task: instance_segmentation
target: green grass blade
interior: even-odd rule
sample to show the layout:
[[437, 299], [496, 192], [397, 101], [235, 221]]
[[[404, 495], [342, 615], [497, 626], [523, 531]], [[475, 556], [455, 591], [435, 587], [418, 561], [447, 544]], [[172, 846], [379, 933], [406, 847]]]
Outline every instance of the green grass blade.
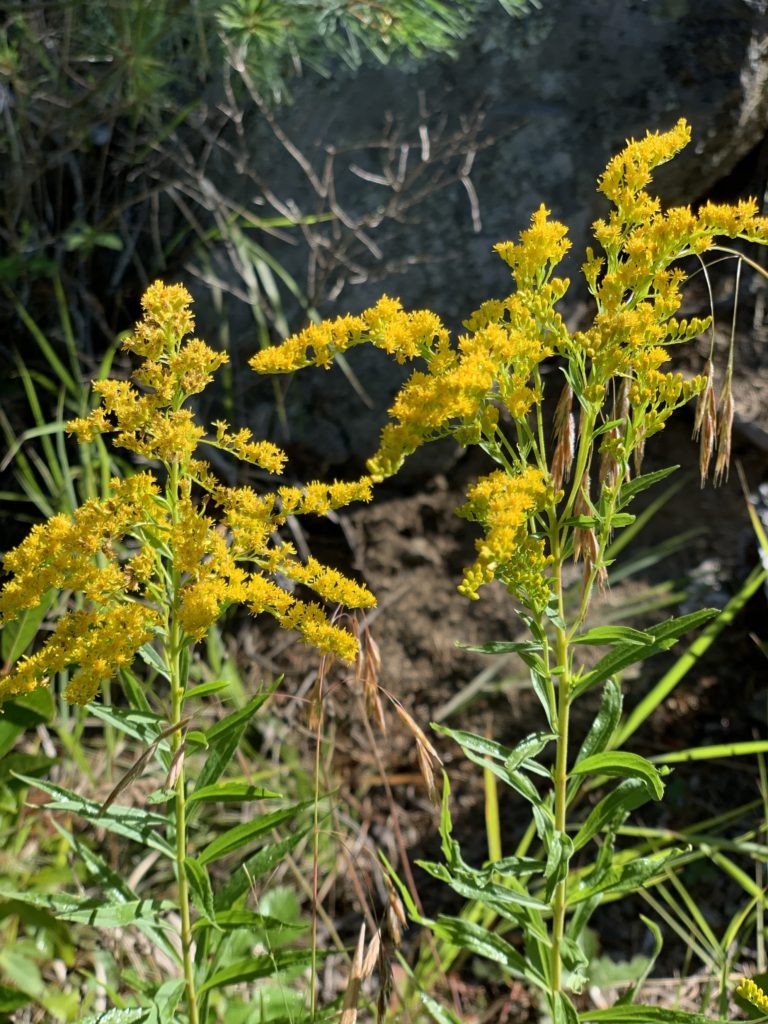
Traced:
[[737, 594], [733, 596], [721, 613], [706, 626], [700, 636], [696, 638], [688, 649], [640, 702], [629, 716], [614, 738], [612, 745], [616, 747], [622, 747], [627, 741], [676, 687], [689, 671], [704, 654], [726, 626], [730, 625], [737, 614], [760, 587], [766, 578], [768, 571], [757, 566], [749, 575]]

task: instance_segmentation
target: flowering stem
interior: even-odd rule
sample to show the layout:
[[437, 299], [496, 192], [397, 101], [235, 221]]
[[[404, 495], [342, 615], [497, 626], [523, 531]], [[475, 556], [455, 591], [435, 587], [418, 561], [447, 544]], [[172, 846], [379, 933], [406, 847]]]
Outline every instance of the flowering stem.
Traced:
[[[186, 991], [189, 1024], [199, 1024], [199, 1019], [195, 983], [189, 892], [185, 864], [187, 849], [186, 796], [182, 728], [176, 728], [171, 734], [172, 763], [171, 772], [175, 779], [175, 850], [179, 908], [181, 921], [181, 949]], [[184, 641], [178, 617], [180, 575], [175, 564], [172, 568], [169, 637], [170, 650], [168, 662], [171, 691], [171, 725], [178, 725], [182, 719], [182, 709], [186, 678], [181, 666]], [[170, 468], [169, 479], [169, 500], [172, 522], [177, 525], [179, 470], [175, 462]]]
[[[554, 827], [557, 833], [564, 835], [566, 831], [567, 771], [569, 732], [569, 714], [570, 694], [568, 637], [564, 627], [557, 625], [555, 637], [556, 671], [558, 680], [557, 691], [557, 740], [554, 776]], [[562, 880], [556, 887], [552, 899], [552, 944], [550, 981], [553, 1015], [555, 1011], [555, 996], [561, 989], [561, 949], [564, 933], [566, 902], [566, 881]], [[559, 534], [555, 530], [553, 537], [554, 571], [553, 578], [561, 622], [563, 622], [564, 609], [562, 575], [562, 563]]]
[[[182, 956], [190, 1024], [199, 1023], [195, 986], [189, 894], [185, 868], [187, 842], [185, 776], [181, 746], [183, 742], [181, 730], [177, 729], [171, 734], [174, 769], [176, 773], [175, 791], [176, 861], [179, 906], [181, 919], [181, 938]], [[180, 677], [179, 667], [180, 657], [177, 650], [172, 660], [175, 666], [171, 673], [172, 699], [172, 714], [171, 723], [175, 724], [181, 721], [182, 700], [184, 685]]]

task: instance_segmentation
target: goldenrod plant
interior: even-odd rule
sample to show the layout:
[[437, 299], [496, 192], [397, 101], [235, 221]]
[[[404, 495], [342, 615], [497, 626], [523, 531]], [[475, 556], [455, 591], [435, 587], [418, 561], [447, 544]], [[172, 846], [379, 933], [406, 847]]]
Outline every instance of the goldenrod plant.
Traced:
[[[92, 710], [117, 729], [146, 743], [143, 755], [102, 806], [50, 782], [28, 779], [53, 797], [51, 808], [73, 811], [111, 832], [156, 851], [174, 864], [176, 887], [168, 899], [145, 898], [108, 870], [95, 872], [110, 883], [100, 898], [19, 893], [5, 898], [33, 901], [63, 919], [110, 927], [136, 924], [178, 968], [179, 978], [157, 978], [162, 1000], [143, 992], [132, 1020], [151, 1019], [138, 1013], [142, 1006], [154, 1006], [155, 1020], [207, 1022], [211, 994], [219, 987], [278, 973], [282, 965], [299, 968], [309, 953], [279, 951], [232, 961], [232, 931], [249, 928], [252, 937], [265, 931], [265, 916], [243, 907], [254, 881], [276, 863], [268, 849], [236, 862], [225, 886], [215, 892], [207, 866], [270, 837], [274, 829], [300, 815], [302, 803], [251, 816], [193, 850], [189, 820], [206, 802], [276, 800], [280, 795], [247, 782], [222, 779], [248, 723], [270, 694], [267, 689], [205, 731], [191, 728], [197, 698], [216, 691], [216, 685], [194, 686], [189, 673], [196, 647], [231, 605], [243, 605], [254, 615], [267, 613], [325, 655], [354, 661], [358, 643], [352, 632], [333, 620], [320, 603], [303, 599], [296, 588], [311, 590], [325, 603], [360, 610], [376, 603], [367, 589], [311, 557], [303, 561], [279, 532], [289, 516], [320, 515], [370, 496], [371, 480], [277, 487], [270, 492], [222, 483], [204, 454], [212, 450], [265, 474], [281, 474], [286, 458], [278, 448], [222, 421], [207, 429], [197, 421], [191, 402], [228, 358], [194, 337], [190, 295], [182, 286], [154, 283], [142, 298], [143, 317], [122, 347], [140, 360], [130, 380], [105, 379], [93, 384], [102, 401], [89, 415], [69, 422], [68, 430], [84, 443], [109, 434], [113, 444], [141, 461], [140, 472], [112, 480], [107, 497], [89, 499], [72, 513], [54, 514], [4, 557], [4, 569], [11, 575], [0, 592], [0, 624], [5, 627], [51, 601], [51, 593], [69, 595], [68, 607], [37, 651], [22, 657], [0, 680], [0, 701], [17, 698], [62, 679], [65, 699], [84, 706], [116, 680], [123, 680], [132, 708], [95, 706]], [[168, 801], [169, 813], [118, 804], [119, 796], [155, 757], [168, 775], [158, 799]], [[151, 691], [143, 689], [134, 663], [147, 665], [156, 680]], [[179, 921], [177, 946], [166, 934]], [[92, 866], [99, 860], [91, 850], [85, 861]], [[305, 834], [296, 824], [294, 841]], [[203, 747], [206, 759], [191, 756]]]
[[[635, 1003], [639, 985], [608, 1010], [576, 1009], [588, 966], [580, 941], [594, 911], [603, 901], [637, 890], [674, 864], [681, 851], [628, 855], [615, 852], [616, 832], [633, 810], [664, 795], [662, 772], [644, 756], [616, 749], [622, 734], [621, 670], [664, 650], [717, 613], [707, 608], [640, 630], [622, 626], [587, 627], [590, 601], [609, 582], [609, 544], [617, 531], [635, 521], [630, 506], [637, 495], [667, 477], [676, 466], [641, 473], [645, 444], [678, 409], [695, 397], [703, 479], [714, 459], [717, 479], [727, 472], [733, 406], [729, 372], [717, 401], [712, 360], [691, 380], [670, 369], [671, 350], [697, 338], [711, 327], [711, 318], [680, 319], [684, 283], [708, 251], [725, 251], [720, 238], [768, 244], [768, 219], [759, 216], [755, 201], [665, 209], [647, 190], [655, 168], [674, 157], [690, 140], [690, 127], [681, 119], [672, 130], [631, 141], [607, 166], [598, 186], [613, 208], [593, 225], [598, 251], [588, 247], [582, 271], [596, 308], [591, 326], [572, 333], [556, 308], [570, 284], [554, 272], [570, 247], [566, 228], [540, 206], [518, 240], [494, 247], [510, 268], [516, 288], [506, 298], [484, 302], [465, 323], [466, 332], [454, 342], [438, 317], [430, 311], [407, 312], [388, 296], [364, 313], [309, 326], [278, 347], [257, 353], [250, 364], [260, 373], [286, 373], [311, 365], [329, 367], [335, 357], [362, 343], [371, 343], [401, 362], [420, 361], [397, 395], [368, 468], [375, 483], [393, 475], [417, 447], [442, 437], [482, 448], [499, 467], [470, 486], [458, 514], [480, 525], [476, 560], [465, 571], [459, 590], [474, 601], [492, 580], [505, 586], [528, 633], [525, 639], [504, 638], [474, 650], [518, 655], [526, 664], [547, 725], [510, 748], [494, 739], [440, 727], [460, 744], [468, 758], [491, 771], [529, 805], [531, 829], [516, 853], [475, 868], [466, 863], [452, 834], [447, 779], [440, 825], [444, 861], [421, 866], [487, 913], [475, 916], [424, 918], [405, 887], [400, 888], [411, 914], [444, 942], [490, 960], [540, 991], [543, 1010], [555, 1024], [704, 1020], [695, 1015]], [[577, 749], [569, 736], [573, 704], [602, 685], [602, 699], [592, 724]], [[555, 360], [560, 371], [552, 427], [545, 426], [543, 363]], [[580, 600], [565, 604], [564, 591], [571, 561], [583, 567]], [[425, 991], [424, 1004], [440, 1023], [459, 1018]], [[607, 649], [589, 668], [578, 656], [583, 645]], [[604, 794], [587, 812], [583, 798], [598, 782]]]

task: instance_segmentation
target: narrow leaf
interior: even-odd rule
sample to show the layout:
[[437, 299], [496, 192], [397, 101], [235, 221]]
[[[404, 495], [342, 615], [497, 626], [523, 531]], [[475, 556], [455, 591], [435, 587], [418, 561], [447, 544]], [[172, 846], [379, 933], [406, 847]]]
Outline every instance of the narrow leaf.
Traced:
[[184, 861], [184, 869], [192, 898], [196, 908], [202, 917], [206, 919], [212, 926], [216, 927], [213, 892], [207, 870], [199, 861], [192, 857], [187, 857]]
[[163, 834], [168, 826], [168, 818], [137, 807], [113, 806], [102, 815], [100, 805], [85, 799], [75, 793], [41, 779], [36, 779], [22, 775], [16, 775], [20, 780], [53, 796], [54, 801], [45, 805], [46, 810], [57, 810], [75, 813], [112, 833], [121, 835], [138, 843], [158, 850], [168, 857], [174, 858], [174, 850]]
[[601, 800], [591, 812], [574, 839], [574, 851], [578, 851], [599, 832], [608, 826], [620, 816], [624, 816], [653, 799], [653, 793], [645, 782], [635, 778], [623, 780], [615, 789]]
[[617, 646], [605, 656], [574, 686], [572, 699], [576, 699], [595, 685], [614, 675], [635, 662], [643, 660], [657, 653], [668, 650], [683, 635], [719, 614], [718, 609], [703, 609], [684, 616], [668, 620], [652, 630], [653, 641], [648, 644], [624, 643]]
[[208, 730], [205, 735], [209, 749], [205, 764], [197, 780], [193, 793], [212, 785], [220, 778], [231, 759], [250, 720], [269, 698], [279, 684], [279, 679], [273, 686], [253, 697], [244, 707], [233, 712]]
[[535, 983], [544, 986], [544, 979], [533, 972], [524, 956], [502, 937], [474, 922], [456, 917], [441, 916], [431, 925], [431, 931], [439, 937], [474, 954], [502, 965], [516, 976], [532, 980], [531, 975], [535, 975]]
[[270, 871], [276, 865], [282, 862], [285, 858], [309, 832], [309, 825], [293, 832], [285, 838], [262, 849], [246, 860], [232, 873], [227, 881], [219, 888], [214, 897], [214, 904], [217, 911], [231, 908], [237, 900], [247, 892], [253, 884]]
[[570, 775], [585, 775], [590, 774], [611, 777], [635, 778], [642, 779], [654, 791], [655, 799], [659, 800], [663, 797], [664, 785], [658, 771], [651, 762], [637, 754], [623, 751], [606, 751], [590, 755], [573, 766]]
[[[310, 966], [312, 962], [312, 952], [308, 950], [277, 950], [270, 953], [258, 955], [239, 960], [216, 972], [198, 989], [198, 996], [212, 989], [267, 977], [274, 977], [281, 971], [291, 969], [302, 969]], [[314, 956], [322, 958], [326, 955], [324, 951], [316, 951]]]
[[605, 645], [617, 643], [648, 644], [653, 642], [654, 637], [651, 633], [622, 626], [599, 626], [571, 638], [571, 644]]
[[679, 465], [674, 465], [660, 470], [639, 476], [623, 484], [620, 492], [619, 507], [623, 508], [633, 500], [635, 496], [645, 490], [666, 478], [679, 469]]
[[527, 759], [536, 757], [549, 743], [557, 738], [555, 734], [550, 732], [534, 732], [526, 737], [515, 746], [509, 756], [505, 759], [504, 766], [507, 771], [513, 771], [525, 763]]
[[469, 652], [495, 655], [517, 653], [537, 653], [543, 650], [541, 643], [534, 641], [492, 641], [481, 645], [473, 645], [458, 643], [456, 646]]
[[312, 804], [313, 800], [306, 800], [290, 806], [258, 817], [251, 821], [235, 826], [217, 837], [203, 849], [199, 856], [199, 860], [202, 865], [210, 863], [251, 843], [261, 836], [270, 832], [279, 825], [293, 818], [300, 812]]
[[53, 600], [56, 591], [51, 589], [43, 597], [38, 605], [33, 608], [22, 611], [17, 618], [4, 624], [0, 638], [0, 653], [2, 657], [2, 662], [9, 666], [13, 665], [26, 650], [31, 643]]
[[607, 748], [620, 720], [623, 701], [620, 685], [614, 679], [609, 679], [605, 684], [599, 709], [575, 759], [575, 764], [594, 754], [599, 753]]
[[188, 798], [187, 804], [202, 801], [225, 802], [242, 802], [260, 799], [281, 799], [282, 795], [274, 791], [247, 783], [235, 781], [221, 782], [195, 790]]

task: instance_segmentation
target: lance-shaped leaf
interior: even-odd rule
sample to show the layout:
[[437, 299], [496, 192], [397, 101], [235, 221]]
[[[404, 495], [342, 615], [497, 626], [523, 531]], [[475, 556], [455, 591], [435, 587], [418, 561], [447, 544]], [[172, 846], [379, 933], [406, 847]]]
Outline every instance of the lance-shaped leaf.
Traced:
[[638, 1004], [616, 1005], [610, 1008], [598, 1010], [588, 1010], [578, 1016], [582, 1024], [730, 1024], [725, 1019], [714, 1018], [698, 1013], [692, 1013], [656, 1006]]
[[143, 899], [131, 901], [105, 901], [103, 897], [83, 897], [53, 893], [49, 894], [17, 892], [0, 888], [0, 899], [16, 900], [22, 903], [49, 911], [56, 919], [105, 928], [123, 928], [143, 920], [151, 921], [155, 927], [165, 927], [173, 931], [173, 925], [169, 922], [164, 924], [164, 915], [177, 908], [173, 902]]
[[293, 832], [285, 838], [277, 842], [273, 842], [244, 861], [217, 890], [214, 897], [214, 905], [217, 912], [231, 908], [238, 899], [248, 892], [252, 885], [273, 868], [277, 864], [282, 862], [285, 858], [309, 832], [309, 825]]
[[521, 907], [544, 911], [549, 909], [549, 905], [523, 891], [518, 891], [514, 888], [491, 883], [478, 884], [472, 875], [471, 870], [453, 875], [444, 865], [431, 862], [417, 861], [418, 866], [434, 877], [447, 883], [455, 892], [466, 898], [489, 904], [497, 904], [508, 908]]
[[[273, 977], [281, 971], [309, 968], [312, 963], [312, 950], [276, 950], [266, 954], [258, 955], [239, 960], [217, 971], [198, 988], [198, 996], [216, 988], [266, 977]], [[323, 951], [316, 951], [315, 956], [321, 959], [328, 954]]]
[[632, 778], [623, 780], [615, 789], [601, 800], [591, 812], [574, 839], [574, 851], [578, 851], [599, 832], [655, 797], [653, 791], [644, 780]]
[[198, 858], [200, 864], [205, 865], [250, 844], [260, 837], [270, 832], [279, 825], [287, 821], [312, 804], [313, 800], [307, 800], [261, 816], [231, 828], [216, 838], [201, 851]]
[[570, 771], [571, 776], [589, 775], [640, 779], [646, 783], [653, 792], [656, 800], [660, 800], [663, 796], [664, 786], [658, 769], [648, 760], [634, 753], [621, 751], [604, 751], [589, 756], [576, 763]]
[[621, 643], [605, 656], [575, 684], [572, 693], [572, 699], [576, 699], [595, 685], [607, 679], [634, 663], [671, 648], [685, 633], [698, 627], [718, 614], [718, 609], [702, 609], [684, 616], [670, 619], [654, 628], [651, 632], [653, 639], [649, 644], [633, 643]]
[[606, 749], [620, 721], [623, 701], [620, 685], [614, 680], [609, 678], [604, 687], [600, 707], [580, 748], [575, 760], [576, 765], [586, 758]]
[[474, 922], [456, 917], [441, 916], [430, 926], [433, 933], [449, 942], [474, 954], [502, 965], [515, 975], [522, 978], [526, 978], [541, 987], [546, 987], [545, 979], [532, 969], [526, 958], [502, 937]]
[[59, 810], [78, 814], [95, 825], [108, 831], [130, 839], [141, 845], [155, 848], [172, 860], [176, 852], [164, 836], [168, 826], [168, 818], [141, 808], [113, 805], [103, 815], [99, 804], [86, 799], [71, 791], [48, 782], [21, 775], [16, 775], [20, 780], [51, 795], [55, 799], [46, 805], [46, 810]]
[[[233, 712], [210, 728], [205, 734], [208, 749], [205, 764], [197, 780], [193, 794], [210, 786], [220, 778], [230, 761], [250, 720], [270, 697], [279, 684], [279, 679], [273, 686], [253, 697], [244, 707]], [[194, 804], [189, 810], [192, 816], [197, 808]]]
[[566, 899], [569, 907], [598, 895], [602, 897], [608, 895], [616, 896], [622, 893], [637, 891], [650, 879], [659, 873], [666, 864], [680, 856], [687, 851], [679, 849], [674, 849], [646, 857], [637, 857], [628, 863], [614, 866], [602, 875], [595, 885], [585, 884], [576, 888]]

